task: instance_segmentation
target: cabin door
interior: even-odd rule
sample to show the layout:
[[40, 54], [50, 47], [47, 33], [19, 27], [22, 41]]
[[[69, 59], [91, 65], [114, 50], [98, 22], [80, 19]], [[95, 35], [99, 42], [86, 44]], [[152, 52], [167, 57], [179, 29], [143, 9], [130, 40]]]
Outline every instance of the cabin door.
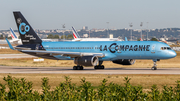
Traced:
[[153, 44], [151, 48], [151, 53], [155, 53], [155, 46], [157, 45]]
[[119, 46], [118, 44], [118, 49], [116, 49], [117, 51], [117, 53], [122, 53], [121, 45], [122, 45], [121, 43]]

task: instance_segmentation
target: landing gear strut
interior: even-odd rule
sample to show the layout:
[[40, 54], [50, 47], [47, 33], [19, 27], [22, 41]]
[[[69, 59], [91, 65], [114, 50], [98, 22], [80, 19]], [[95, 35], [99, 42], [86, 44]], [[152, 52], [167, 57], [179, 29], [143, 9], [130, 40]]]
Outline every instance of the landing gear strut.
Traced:
[[83, 66], [77, 65], [78, 66], [74, 66], [73, 69], [74, 70], [83, 70]]
[[153, 70], [157, 70], [157, 66], [156, 62], [161, 60], [153, 60], [154, 64], [154, 66], [150, 69]]
[[104, 65], [102, 65], [103, 61], [99, 61], [99, 65], [95, 66], [94, 65], [94, 69], [104, 69]]

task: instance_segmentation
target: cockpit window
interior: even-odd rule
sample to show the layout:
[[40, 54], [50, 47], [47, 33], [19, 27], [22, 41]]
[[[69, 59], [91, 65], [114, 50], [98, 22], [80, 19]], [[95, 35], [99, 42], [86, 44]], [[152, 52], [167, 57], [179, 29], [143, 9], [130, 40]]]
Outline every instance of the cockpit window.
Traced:
[[171, 50], [171, 47], [167, 47], [167, 50]]
[[171, 50], [171, 48], [169, 47], [161, 47], [161, 50]]

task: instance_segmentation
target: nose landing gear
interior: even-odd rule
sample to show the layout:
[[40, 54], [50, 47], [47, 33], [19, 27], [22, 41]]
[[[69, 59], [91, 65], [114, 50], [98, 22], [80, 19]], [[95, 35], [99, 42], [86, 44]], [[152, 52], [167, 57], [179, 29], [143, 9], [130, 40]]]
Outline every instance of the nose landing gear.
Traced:
[[157, 70], [157, 66], [156, 62], [161, 60], [158, 59], [157, 60], [153, 60], [154, 64], [154, 66], [150, 69], [153, 70]]
[[156, 60], [155, 62], [154, 60], [154, 66], [150, 69], [153, 70], [157, 70]]

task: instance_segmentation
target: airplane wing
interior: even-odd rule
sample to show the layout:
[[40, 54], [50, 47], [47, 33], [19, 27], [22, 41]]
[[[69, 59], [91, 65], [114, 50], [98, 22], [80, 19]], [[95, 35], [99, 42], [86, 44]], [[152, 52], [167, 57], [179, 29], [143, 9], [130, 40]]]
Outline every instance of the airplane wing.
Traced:
[[50, 51], [36, 50], [20, 50], [23, 52], [35, 53], [39, 55], [43, 54], [41, 55], [48, 54], [52, 56], [60, 55], [64, 56], [68, 56], [72, 58], [76, 57], [89, 56], [106, 57], [105, 56], [103, 53], [92, 53], [78, 52], [72, 52], [58, 51]]
[[6, 39], [6, 40], [10, 48], [10, 49], [14, 50], [13, 46], [11, 45], [7, 38]]

